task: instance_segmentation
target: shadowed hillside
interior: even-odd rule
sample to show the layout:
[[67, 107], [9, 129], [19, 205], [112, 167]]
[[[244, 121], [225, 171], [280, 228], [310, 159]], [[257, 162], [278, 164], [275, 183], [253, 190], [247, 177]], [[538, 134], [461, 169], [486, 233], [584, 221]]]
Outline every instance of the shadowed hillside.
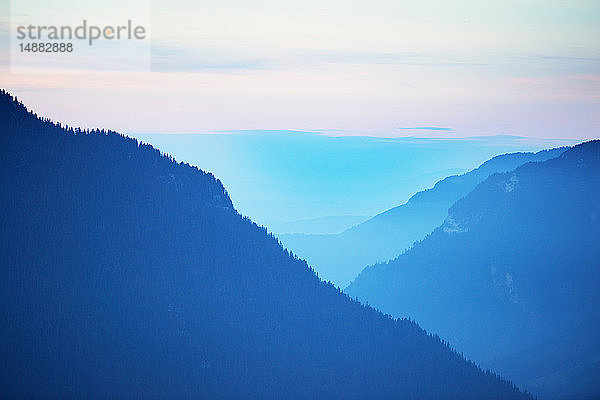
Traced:
[[436, 337], [429, 336], [412, 321], [393, 319], [351, 300], [334, 287], [319, 280], [311, 268], [281, 247], [275, 238], [236, 212], [221, 183], [211, 175], [177, 162], [153, 148], [113, 132], [72, 130], [38, 118], [3, 91], [0, 95], [0, 175], [3, 189], [0, 195], [0, 257], [2, 261], [0, 339], [1, 371], [0, 398], [223, 398], [348, 399], [529, 399], [508, 383], [464, 360]]
[[600, 326], [600, 296], [598, 289], [600, 276], [600, 141], [591, 141], [566, 150], [560, 157], [543, 162], [526, 164], [508, 173], [492, 175], [468, 195], [452, 206], [444, 223], [425, 239], [392, 262], [367, 267], [345, 291], [392, 315], [414, 318], [427, 329], [437, 332], [468, 357], [493, 367], [543, 398], [594, 398], [600, 396], [600, 348], [597, 343]]

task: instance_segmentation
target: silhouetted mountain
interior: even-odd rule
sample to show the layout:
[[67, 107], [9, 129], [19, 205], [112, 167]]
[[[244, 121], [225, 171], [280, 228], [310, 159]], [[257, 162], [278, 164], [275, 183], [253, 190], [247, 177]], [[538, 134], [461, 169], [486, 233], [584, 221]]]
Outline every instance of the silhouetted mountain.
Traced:
[[[414, 318], [427, 329], [438, 333], [467, 356], [487, 366], [495, 366], [505, 375], [546, 398], [567, 398], [583, 388], [570, 378], [577, 374], [580, 382], [595, 382], [586, 387], [587, 396], [600, 396], [600, 350], [595, 342], [600, 330], [600, 293], [597, 288], [600, 281], [600, 141], [592, 141], [575, 146], [558, 157], [544, 162], [525, 164], [512, 172], [492, 175], [468, 195], [452, 206], [444, 223], [425, 239], [393, 261], [366, 268], [346, 291], [392, 315]], [[560, 372], [577, 365], [586, 366], [569, 375]], [[568, 343], [579, 343], [583, 348], [578, 350]]]
[[532, 153], [515, 153], [496, 156], [472, 171], [461, 175], [450, 176], [440, 181], [432, 188], [420, 192], [411, 197], [407, 203], [384, 212], [339, 234], [319, 235], [291, 234], [278, 236], [286, 247], [303, 258], [318, 271], [321, 277], [343, 288], [347, 286], [361, 271], [365, 266], [395, 258], [415, 242], [422, 239], [443, 223], [449, 209], [455, 202], [469, 193], [481, 182], [494, 173], [510, 171], [528, 162], [543, 161], [560, 156], [566, 147]]
[[236, 213], [221, 183], [211, 175], [161, 154], [158, 150], [113, 132], [73, 130], [37, 118], [4, 92], [0, 92], [0, 175], [3, 189], [0, 196], [2, 279], [0, 283], [0, 354], [2, 358], [0, 388], [1, 398], [220, 398], [351, 399], [401, 398], [524, 399], [514, 386], [464, 360], [437, 337], [429, 336], [411, 320], [395, 320], [348, 298], [332, 285], [322, 282], [307, 265], [288, 252], [262, 228]]

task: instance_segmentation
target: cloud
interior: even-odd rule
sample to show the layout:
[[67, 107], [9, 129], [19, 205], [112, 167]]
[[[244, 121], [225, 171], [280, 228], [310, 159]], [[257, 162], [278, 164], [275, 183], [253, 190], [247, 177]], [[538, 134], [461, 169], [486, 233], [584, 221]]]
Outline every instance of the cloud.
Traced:
[[169, 44], [154, 40], [151, 45], [152, 67], [152, 71], [167, 72], [196, 72], [221, 70], [248, 70], [267, 69], [267, 66], [262, 59], [258, 56], [239, 51], [234, 52], [223, 49], [218, 50], [211, 48], [194, 48]]
[[470, 67], [488, 66], [490, 64], [477, 57], [463, 57], [455, 55], [445, 55], [359, 51], [341, 51], [333, 49], [323, 50], [316, 49], [290, 48], [276, 50], [268, 49], [222, 48], [189, 46], [164, 40], [158, 40], [154, 39], [152, 43], [152, 62], [154, 71], [167, 72], [188, 72], [262, 70], [296, 70], [300, 68], [340, 64], [369, 65], [390, 65]]
[[[207, 132], [205, 133], [212, 134], [223, 134], [246, 135], [279, 135], [288, 134], [296, 135], [300, 134], [313, 135], [320, 135], [324, 133], [324, 130], [307, 130], [285, 129], [232, 129], [230, 130], [216, 130]], [[340, 130], [331, 130], [334, 131], [342, 131]]]
[[600, 82], [600, 75], [597, 75], [591, 74], [589, 75], [576, 75], [568, 77], [569, 79], [578, 81], [595, 82]]
[[424, 126], [420, 126], [416, 127], [401, 127], [396, 129], [403, 130], [415, 130], [434, 131], [449, 131], [447, 132], [453, 131], [453, 129], [448, 127], [444, 127]]

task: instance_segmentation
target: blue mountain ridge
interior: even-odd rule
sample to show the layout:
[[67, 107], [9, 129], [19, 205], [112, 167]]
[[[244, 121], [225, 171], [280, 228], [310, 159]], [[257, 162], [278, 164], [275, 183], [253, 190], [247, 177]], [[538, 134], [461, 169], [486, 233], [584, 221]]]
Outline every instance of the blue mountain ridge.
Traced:
[[215, 177], [117, 133], [103, 130], [86, 131], [65, 127], [34, 115], [4, 91], [0, 92], [0, 219], [0, 257], [3, 261], [0, 288], [0, 398], [69, 398], [346, 399], [531, 399], [508, 382], [464, 359], [438, 338], [428, 334], [412, 321], [388, 317], [349, 298], [332, 285], [321, 281], [308, 265], [284, 249], [272, 235], [237, 213], [222, 185]]
[[450, 176], [438, 182], [432, 188], [416, 193], [406, 203], [381, 213], [366, 221], [338, 234], [311, 235], [307, 234], [288, 234], [277, 235], [286, 247], [303, 258], [320, 273], [320, 276], [343, 288], [347, 286], [361, 271], [365, 266], [393, 259], [399, 255], [416, 241], [421, 240], [443, 222], [449, 209], [455, 202], [469, 193], [481, 182], [494, 173], [510, 171], [528, 162], [543, 161], [557, 157], [565, 151], [565, 147], [540, 151], [536, 153], [513, 153], [496, 156], [475, 169], [464, 174]]
[[543, 399], [595, 398], [600, 396], [600, 350], [596, 339], [600, 331], [600, 295], [597, 289], [600, 277], [600, 141], [596, 140], [575, 146], [556, 158], [541, 162], [525, 164], [510, 172], [492, 175], [451, 207], [444, 222], [422, 241], [392, 261], [367, 267], [347, 289], [347, 293], [391, 315], [413, 318], [429, 330], [436, 332], [468, 357], [487, 367], [493, 367]]

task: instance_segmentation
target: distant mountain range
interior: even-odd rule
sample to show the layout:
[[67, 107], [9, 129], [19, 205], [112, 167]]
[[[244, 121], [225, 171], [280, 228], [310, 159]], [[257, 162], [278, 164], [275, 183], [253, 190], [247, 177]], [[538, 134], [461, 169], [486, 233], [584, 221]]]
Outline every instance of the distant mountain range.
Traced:
[[300, 234], [283, 234], [278, 236], [285, 246], [303, 258], [318, 271], [321, 277], [343, 288], [347, 286], [361, 271], [365, 266], [393, 259], [399, 255], [416, 241], [421, 240], [443, 222], [450, 207], [458, 200], [466, 195], [491, 174], [510, 171], [527, 162], [544, 161], [558, 156], [567, 149], [563, 147], [534, 153], [514, 153], [497, 156], [484, 163], [478, 168], [462, 175], [450, 176], [438, 182], [433, 188], [422, 191], [411, 197], [407, 203], [386, 211], [339, 234], [316, 235]]
[[30, 113], [5, 91], [0, 92], [0, 254], [2, 273], [0, 292], [0, 398], [84, 398], [329, 399], [527, 399], [513, 385], [465, 360], [437, 337], [428, 335], [415, 322], [393, 319], [350, 299], [331, 284], [322, 282], [308, 265], [286, 250], [262, 228], [237, 213], [221, 183], [215, 177], [114, 132], [96, 130], [89, 132], [53, 124]]
[[600, 209], [600, 141], [591, 141], [575, 146], [556, 158], [541, 162], [525, 164], [510, 172], [492, 175], [451, 207], [444, 222], [423, 240], [393, 261], [367, 267], [345, 291], [391, 315], [414, 318], [427, 329], [438, 333], [466, 356], [498, 371], [544, 399], [600, 398], [600, 346], [597, 339], [600, 332]]
[[335, 234], [340, 233], [353, 226], [363, 222], [370, 218], [367, 216], [362, 216], [344, 215], [342, 216], [333, 216], [296, 220], [269, 226], [273, 232], [314, 234]]

